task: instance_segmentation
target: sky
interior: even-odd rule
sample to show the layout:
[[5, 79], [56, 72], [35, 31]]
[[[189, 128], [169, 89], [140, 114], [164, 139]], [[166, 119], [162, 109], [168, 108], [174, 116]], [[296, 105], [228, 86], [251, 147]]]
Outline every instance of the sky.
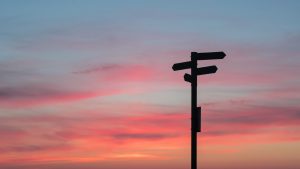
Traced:
[[198, 134], [198, 166], [203, 169], [300, 169], [300, 81], [299, 77], [300, 67], [300, 1], [270, 1], [264, 0], [242, 1], [202, 1], [154, 0], [148, 1], [134, 0], [120, 1], [73, 0], [31, 1], [1, 0], [0, 6], [0, 168], [11, 169], [118, 169], [185, 169], [190, 167], [190, 85], [183, 80], [183, 76], [188, 70], [174, 72], [171, 68], [174, 63], [190, 60], [190, 52], [205, 52], [224, 51], [227, 55], [224, 60], [199, 61], [198, 66], [218, 65], [219, 70], [216, 74], [198, 77], [198, 106], [202, 107], [202, 132]]

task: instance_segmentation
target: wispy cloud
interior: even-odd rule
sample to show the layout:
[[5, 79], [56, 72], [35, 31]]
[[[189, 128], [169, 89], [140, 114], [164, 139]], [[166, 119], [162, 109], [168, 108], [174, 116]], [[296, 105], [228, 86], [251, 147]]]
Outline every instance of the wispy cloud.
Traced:
[[[75, 157], [65, 154], [68, 152], [90, 152], [100, 158], [109, 158], [109, 156], [115, 149], [120, 148], [122, 153], [128, 153], [127, 147], [131, 147], [132, 151], [145, 151], [146, 145], [155, 144], [159, 147], [172, 147], [178, 151], [182, 148], [187, 148], [188, 144], [183, 144], [189, 140], [190, 121], [188, 113], [155, 113], [148, 114], [136, 112], [134, 116], [113, 116], [101, 112], [90, 114], [86, 112], [74, 113], [57, 115], [52, 114], [28, 115], [24, 116], [20, 115], [13, 117], [2, 117], [0, 121], [2, 125], [7, 126], [1, 128], [1, 133], [9, 139], [1, 141], [2, 147], [0, 150], [8, 152], [16, 152], [14, 159], [19, 158], [22, 153], [27, 153], [31, 154], [37, 152], [43, 153], [50, 152], [52, 156], [60, 157], [61, 160], [70, 160]], [[299, 130], [300, 118], [299, 113], [297, 109], [276, 108], [261, 106], [251, 106], [247, 105], [243, 108], [237, 106], [235, 111], [230, 111], [226, 109], [223, 111], [212, 110], [208, 112], [203, 112], [203, 130], [201, 140], [205, 140], [208, 145], [215, 144], [222, 145], [248, 143], [250, 138], [256, 138], [255, 142], [279, 142], [289, 140], [299, 140], [300, 137], [295, 137], [295, 133], [286, 128], [295, 128], [295, 131]], [[11, 127], [14, 127], [15, 135], [9, 135], [12, 131]], [[157, 151], [153, 156], [158, 156], [161, 151]], [[261, 136], [270, 135], [269, 139]], [[19, 138], [13, 141], [8, 138]], [[47, 157], [51, 160], [51, 156]]]
[[107, 95], [114, 93], [113, 91], [87, 91], [73, 90], [65, 89], [57, 87], [45, 85], [46, 86], [40, 85], [30, 85], [26, 86], [6, 87], [0, 87], [0, 98], [1, 102], [0, 105], [5, 106], [32, 106], [37, 105], [35, 106], [53, 103], [59, 103], [73, 101], [100, 96]]
[[73, 72], [73, 73], [78, 74], [94, 74], [101, 77], [98, 77], [98, 81], [102, 82], [103, 83], [118, 83], [139, 82], [143, 82], [151, 80], [155, 77], [155, 70], [154, 70], [150, 67], [144, 65], [122, 64], [124, 65], [116, 64], [104, 64], [106, 65], [102, 65], [90, 68], [84, 70], [78, 71]]

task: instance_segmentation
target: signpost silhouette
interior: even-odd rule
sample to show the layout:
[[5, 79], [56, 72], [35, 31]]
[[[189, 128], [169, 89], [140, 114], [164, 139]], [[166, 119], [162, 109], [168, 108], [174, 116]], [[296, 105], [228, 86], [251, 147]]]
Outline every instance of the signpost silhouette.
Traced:
[[197, 169], [197, 132], [201, 132], [201, 107], [197, 107], [197, 76], [200, 75], [211, 74], [216, 72], [218, 68], [214, 65], [215, 66], [209, 66], [205, 67], [197, 68], [197, 61], [200, 60], [205, 60], [222, 59], [226, 56], [224, 52], [215, 52], [203, 53], [191, 52], [191, 61], [183, 62], [174, 64], [171, 68], [175, 71], [187, 69], [191, 69], [191, 75], [189, 74], [185, 74], [184, 76], [184, 80], [190, 83], [191, 83], [191, 169]]

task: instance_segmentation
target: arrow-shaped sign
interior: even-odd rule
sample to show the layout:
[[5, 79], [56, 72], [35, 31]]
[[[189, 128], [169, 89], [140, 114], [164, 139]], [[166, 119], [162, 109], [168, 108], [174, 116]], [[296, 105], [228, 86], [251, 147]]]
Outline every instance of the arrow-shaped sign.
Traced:
[[197, 70], [196, 74], [198, 75], [211, 74], [216, 72], [218, 68], [214, 65], [215, 66], [210, 66], [198, 68], [197, 68], [196, 72]]
[[227, 55], [223, 52], [212, 52], [202, 53], [192, 52], [191, 55], [191, 57], [196, 59], [197, 60], [209, 60], [218, 59], [222, 59]]
[[172, 68], [174, 71], [186, 69], [191, 68], [192, 64], [191, 61], [187, 61], [189, 62], [183, 62], [174, 64], [172, 67]]
[[192, 83], [192, 76], [189, 74], [185, 74], [184, 76], [184, 80], [188, 82]]

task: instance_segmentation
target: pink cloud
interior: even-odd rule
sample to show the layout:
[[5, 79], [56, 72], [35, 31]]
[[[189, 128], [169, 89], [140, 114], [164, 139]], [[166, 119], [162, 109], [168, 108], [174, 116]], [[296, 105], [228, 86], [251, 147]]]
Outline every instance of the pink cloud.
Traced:
[[[187, 151], [189, 148], [189, 136], [190, 122], [188, 113], [178, 113], [164, 114], [160, 113], [126, 117], [122, 116], [114, 117], [109, 115], [95, 114], [91, 116], [84, 112], [71, 115], [40, 115], [5, 117], [0, 119], [1, 124], [11, 126], [22, 128], [26, 134], [17, 140], [9, 140], [11, 136], [7, 135], [8, 139], [1, 144], [0, 150], [8, 155], [1, 155], [1, 163], [11, 163], [13, 161], [25, 164], [40, 163], [44, 164], [50, 162], [59, 163], [63, 161], [89, 162], [93, 161], [110, 160], [117, 156], [114, 152], [118, 150], [118, 154], [127, 154], [130, 152], [136, 152], [142, 154], [148, 151], [148, 149], [153, 149], [151, 152], [139, 158], [144, 159], [152, 156], [162, 158], [166, 157], [164, 148], [173, 153], [166, 156], [171, 158], [176, 156], [183, 149]], [[297, 126], [300, 120], [293, 120], [298, 116], [292, 114], [286, 117], [283, 123], [280, 121], [283, 116], [272, 117], [273, 109], [263, 108], [256, 113], [250, 112], [246, 113], [225, 115], [213, 113], [205, 113], [204, 119], [206, 120], [203, 132], [199, 134], [199, 140], [206, 146], [215, 144], [222, 145], [252, 144], [262, 142], [278, 142], [295, 140], [299, 140], [300, 138], [295, 137], [295, 132], [291, 131], [288, 133], [284, 132], [284, 128], [279, 132], [274, 130], [274, 126], [280, 127]], [[221, 154], [236, 152], [233, 150], [223, 150]], [[21, 160], [24, 155], [33, 157]], [[268, 117], [272, 118], [263, 123]], [[15, 154], [9, 157], [9, 153]], [[248, 118], [253, 116], [257, 118]], [[127, 157], [131, 159], [136, 157]], [[92, 154], [92, 156], [86, 155], [87, 154]], [[83, 159], [82, 154], [85, 154]], [[256, 116], [259, 114], [263, 116]]]
[[149, 67], [142, 65], [127, 65], [111, 64], [108, 64], [104, 65], [80, 71], [79, 71], [73, 73], [80, 74], [89, 74], [93, 73], [101, 76], [100, 81], [104, 83], [109, 82], [111, 83], [116, 82], [124, 83], [129, 82], [142, 82], [147, 81], [153, 78], [154, 74], [153, 75], [153, 70]]
[[[16, 128], [22, 128], [24, 135], [17, 140], [4, 142], [1, 144], [9, 149], [10, 152], [19, 148], [14, 146], [20, 141], [22, 143], [20, 149], [24, 148], [24, 152], [28, 153], [37, 152], [48, 152], [47, 148], [35, 148], [31, 151], [30, 146], [34, 143], [38, 146], [55, 146], [65, 142], [72, 147], [69, 151], [81, 152], [86, 151], [90, 152], [95, 151], [105, 156], [104, 152], [109, 153], [116, 149], [130, 147], [133, 149], [143, 149], [143, 145], [154, 144], [162, 146], [184, 147], [188, 148], [188, 144], [179, 145], [189, 140], [190, 121], [189, 113], [178, 113], [164, 114], [160, 113], [137, 115], [129, 117], [121, 116], [115, 117], [101, 113], [91, 116], [82, 111], [82, 113], [70, 115], [39, 115], [8, 117], [1, 118], [1, 124], [8, 126], [13, 126]], [[283, 109], [279, 109], [264, 107], [254, 107], [247, 110], [238, 110], [234, 112], [205, 112], [203, 115], [203, 131], [200, 136], [207, 144], [231, 144], [250, 143], [249, 139], [253, 141], [254, 138], [258, 142], [283, 141], [282, 138], [286, 138], [285, 140], [296, 140], [300, 139], [299, 137], [294, 137], [296, 133], [292, 131], [285, 133], [286, 128], [294, 127], [295, 129], [299, 128], [300, 120], [298, 113], [294, 109], [289, 110], [285, 109], [286, 113], [282, 113]], [[57, 148], [57, 153], [65, 151], [64, 149]], [[102, 150], [101, 153], [95, 150], [97, 147]], [[8, 137], [14, 138], [8, 134], [4, 134]], [[1, 133], [10, 133], [10, 129], [5, 132]], [[277, 133], [276, 128], [282, 131]], [[41, 144], [46, 141], [48, 144]], [[73, 144], [79, 141], [79, 144]]]
[[115, 89], [111, 89], [107, 88], [102, 90], [97, 89], [88, 91], [80, 89], [68, 89], [65, 87], [36, 85], [26, 85], [28, 86], [8, 87], [4, 87], [0, 88], [0, 96], [1, 106], [14, 107], [25, 107], [45, 105], [49, 104], [62, 103], [81, 100], [91, 98], [116, 94], [121, 92], [121, 90]]

